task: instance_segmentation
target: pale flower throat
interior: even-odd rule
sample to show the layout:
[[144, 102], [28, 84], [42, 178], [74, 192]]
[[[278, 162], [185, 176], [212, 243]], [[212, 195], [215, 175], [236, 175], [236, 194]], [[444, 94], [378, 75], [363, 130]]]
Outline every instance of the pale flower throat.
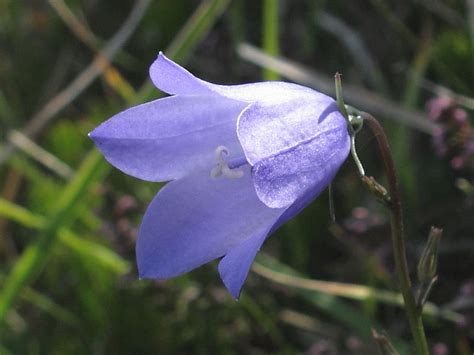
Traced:
[[244, 174], [244, 172], [238, 168], [244, 165], [248, 164], [244, 156], [232, 159], [227, 161], [225, 158], [229, 155], [229, 151], [227, 147], [221, 145], [216, 148], [215, 153], [215, 158], [218, 164], [212, 169], [210, 174], [212, 178], [217, 178], [221, 176], [232, 179], [241, 178]]

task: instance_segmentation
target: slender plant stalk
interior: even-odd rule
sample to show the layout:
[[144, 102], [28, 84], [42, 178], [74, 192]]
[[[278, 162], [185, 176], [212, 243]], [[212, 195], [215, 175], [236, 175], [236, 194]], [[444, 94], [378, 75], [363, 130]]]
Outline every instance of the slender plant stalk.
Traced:
[[[262, 20], [263, 24], [262, 29], [262, 46], [264, 51], [268, 54], [274, 56], [279, 56], [279, 4], [280, 0], [263, 0], [263, 16]], [[279, 80], [280, 78], [279, 74], [268, 68], [264, 68], [263, 73], [263, 80]]]
[[388, 182], [388, 190], [391, 202], [387, 203], [391, 216], [391, 232], [394, 256], [401, 292], [403, 296], [407, 316], [418, 354], [423, 355], [429, 355], [428, 347], [420, 311], [417, 307], [413, 293], [407, 262], [404, 238], [404, 231], [402, 209], [400, 193], [394, 164], [387, 138], [382, 127], [374, 117], [366, 112], [361, 112], [365, 122], [372, 131], [377, 141], [384, 165]]

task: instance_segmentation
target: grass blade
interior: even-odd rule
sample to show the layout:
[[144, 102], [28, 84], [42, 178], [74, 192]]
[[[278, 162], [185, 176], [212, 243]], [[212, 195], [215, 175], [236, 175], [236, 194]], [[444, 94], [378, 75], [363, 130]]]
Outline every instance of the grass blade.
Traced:
[[[326, 293], [316, 289], [310, 290], [299, 287], [294, 287], [300, 296], [307, 300], [317, 307], [320, 311], [325, 313], [354, 331], [366, 341], [372, 341], [372, 328], [382, 329], [383, 327], [378, 324], [373, 320], [368, 318], [365, 314], [345, 303], [332, 294]], [[271, 257], [261, 254], [256, 257], [257, 261], [251, 269], [260, 275], [259, 270], [266, 269], [290, 278], [301, 278], [302, 276], [294, 270]], [[393, 339], [396, 346], [403, 354], [408, 353], [408, 345], [399, 339]]]
[[[202, 2], [195, 12], [176, 36], [170, 45], [165, 50], [166, 55], [177, 62], [186, 62], [194, 49], [204, 38], [214, 24], [230, 3], [230, 0], [207, 0]], [[133, 102], [138, 103], [152, 99], [154, 94], [155, 88], [148, 79], [145, 84], [143, 84]]]
[[11, 273], [7, 279], [0, 295], [0, 321], [3, 321], [7, 312], [14, 303], [22, 289], [31, 282], [32, 282], [44, 267], [48, 258], [50, 249], [54, 242], [58, 230], [72, 222], [75, 216], [74, 209], [84, 196], [87, 189], [104, 175], [109, 168], [98, 151], [93, 150], [84, 160], [81, 166], [74, 177], [66, 187], [62, 196], [59, 201], [55, 212], [50, 218], [36, 241], [27, 247], [15, 264]]

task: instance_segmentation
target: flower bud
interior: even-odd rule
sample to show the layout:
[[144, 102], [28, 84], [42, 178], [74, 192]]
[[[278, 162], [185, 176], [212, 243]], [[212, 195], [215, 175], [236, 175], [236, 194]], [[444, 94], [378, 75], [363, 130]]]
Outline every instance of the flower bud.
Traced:
[[442, 235], [442, 229], [432, 227], [429, 234], [428, 239], [421, 256], [419, 261], [417, 270], [418, 274], [418, 279], [420, 283], [430, 283], [432, 279], [436, 276], [437, 269], [438, 249], [439, 242]]

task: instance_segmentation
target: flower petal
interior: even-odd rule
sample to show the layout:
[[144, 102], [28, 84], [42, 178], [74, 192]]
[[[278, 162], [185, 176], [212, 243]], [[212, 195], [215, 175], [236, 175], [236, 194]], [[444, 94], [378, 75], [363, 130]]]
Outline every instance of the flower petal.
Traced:
[[251, 266], [256, 255], [266, 238], [281, 226], [296, 215], [316, 198], [321, 191], [316, 185], [314, 188], [299, 196], [297, 200], [287, 208], [284, 211], [269, 231], [266, 226], [261, 230], [256, 230], [253, 235], [238, 246], [230, 250], [220, 262], [218, 267], [220, 275], [225, 285], [231, 294], [235, 299], [239, 298], [242, 286], [246, 279]]
[[313, 95], [318, 93], [313, 90], [296, 84], [276, 81], [268, 81], [238, 85], [219, 85], [207, 83], [206, 84], [211, 90], [222, 96], [243, 102], [265, 104], [265, 105], [276, 104], [304, 98], [314, 98]]
[[294, 217], [303, 209], [315, 199], [320, 192], [316, 186], [315, 188], [300, 196], [294, 203], [284, 210], [276, 222], [269, 231], [266, 227], [261, 230], [256, 230], [253, 235], [238, 246], [230, 250], [220, 262], [218, 267], [220, 275], [226, 287], [234, 298], [238, 299], [240, 295], [241, 289], [256, 255], [266, 238], [289, 220]]
[[140, 228], [137, 244], [137, 257], [140, 276], [147, 278], [169, 278], [182, 274], [225, 254], [255, 235], [256, 231], [269, 231], [285, 210], [268, 208], [257, 198], [253, 185], [249, 167], [247, 166], [243, 177], [236, 179], [211, 179], [208, 171], [200, 171], [167, 184], [157, 195], [148, 208]]
[[166, 181], [184, 176], [188, 171], [204, 166], [211, 169], [214, 163], [214, 152], [217, 146], [225, 144], [229, 148], [230, 158], [243, 155], [235, 130], [237, 117], [245, 105], [239, 102], [216, 96], [174, 96], [157, 100], [131, 108], [116, 115], [96, 128], [90, 135], [93, 140], [109, 162], [127, 174], [149, 181]]
[[316, 189], [318, 193], [326, 187], [348, 155], [350, 139], [348, 134], [346, 121], [337, 109], [335, 102], [330, 98], [324, 95], [315, 93], [312, 100], [304, 97], [275, 105], [267, 105], [255, 104], [249, 106], [242, 112], [238, 122], [238, 135], [248, 161], [253, 167], [253, 173], [256, 191], [262, 202], [271, 208], [290, 206], [301, 194], [310, 189]]
[[169, 59], [160, 51], [157, 58], [152, 64], [149, 70], [149, 74], [152, 81], [157, 88], [171, 95], [177, 94], [180, 95], [208, 95], [213, 93], [206, 85], [207, 83], [197, 78], [184, 68]]
[[285, 101], [270, 105], [257, 103], [247, 107], [241, 114], [238, 120], [238, 126], [237, 133], [249, 163], [253, 164], [264, 158], [284, 152], [302, 143], [313, 139], [321, 133], [321, 131], [330, 129], [334, 126], [346, 125], [342, 116], [337, 110], [337, 105], [331, 98], [325, 95], [314, 92], [314, 95], [305, 95], [289, 101]]
[[264, 227], [265, 230], [257, 231], [240, 245], [230, 250], [220, 262], [218, 267], [220, 275], [226, 287], [234, 298], [238, 299], [244, 282], [247, 277], [249, 270], [258, 251], [265, 240], [270, 230]]
[[275, 103], [295, 99], [304, 95], [313, 95], [315, 91], [299, 85], [283, 82], [263, 82], [239, 85], [219, 85], [207, 82], [196, 77], [184, 68], [166, 57], [161, 51], [150, 68], [150, 77], [156, 87], [161, 90], [169, 94], [190, 95], [204, 95], [215, 94], [243, 102], [250, 103], [257, 101], [261, 103]]

